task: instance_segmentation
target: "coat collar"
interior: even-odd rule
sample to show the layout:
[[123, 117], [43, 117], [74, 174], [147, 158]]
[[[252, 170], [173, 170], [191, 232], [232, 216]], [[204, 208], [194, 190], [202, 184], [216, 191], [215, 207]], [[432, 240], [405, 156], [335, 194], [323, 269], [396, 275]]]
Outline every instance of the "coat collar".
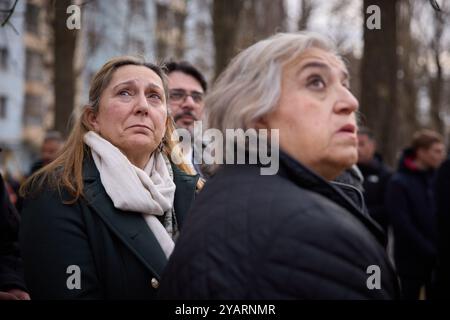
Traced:
[[330, 183], [313, 172], [289, 156], [285, 153], [280, 151], [280, 175], [285, 177], [302, 187], [320, 194], [344, 208], [360, 221], [362, 224], [366, 226], [379, 241], [382, 245], [386, 245], [386, 238], [384, 233], [381, 228], [376, 225], [370, 217], [363, 213], [362, 209], [357, 207], [356, 205], [336, 184]]
[[178, 168], [175, 164], [171, 163], [174, 176], [174, 182], [176, 186], [175, 195], [174, 207], [176, 215], [178, 225], [181, 230], [182, 226], [183, 228], [184, 220], [191, 205], [195, 197], [196, 187], [198, 181], [200, 177], [200, 174], [193, 175], [189, 175]]
[[[114, 207], [113, 203], [107, 194], [100, 180], [100, 174], [90, 154], [86, 154], [83, 164], [84, 196], [88, 204], [101, 218], [108, 227], [153, 274], [160, 277], [167, 262], [167, 259], [163, 251], [156, 238], [147, 225], [144, 219], [140, 213], [136, 213], [124, 212]], [[177, 168], [174, 172], [174, 178], [176, 186], [175, 201], [175, 211], [177, 215], [177, 220], [183, 220], [184, 216], [189, 208], [195, 193], [195, 187], [198, 177], [184, 174]]]

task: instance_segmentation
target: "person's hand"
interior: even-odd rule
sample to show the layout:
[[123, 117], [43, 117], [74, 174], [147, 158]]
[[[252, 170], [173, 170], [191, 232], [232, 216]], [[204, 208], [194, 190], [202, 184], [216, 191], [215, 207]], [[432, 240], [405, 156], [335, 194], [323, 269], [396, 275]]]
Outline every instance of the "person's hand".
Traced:
[[7, 293], [14, 295], [16, 297], [20, 300], [30, 300], [30, 297], [28, 293], [20, 289], [12, 289], [7, 291]]
[[12, 289], [5, 292], [0, 292], [0, 300], [30, 300], [30, 297], [28, 293], [22, 290], [18, 289]]
[[1, 292], [0, 290], [0, 300], [19, 300], [15, 295], [5, 292]]

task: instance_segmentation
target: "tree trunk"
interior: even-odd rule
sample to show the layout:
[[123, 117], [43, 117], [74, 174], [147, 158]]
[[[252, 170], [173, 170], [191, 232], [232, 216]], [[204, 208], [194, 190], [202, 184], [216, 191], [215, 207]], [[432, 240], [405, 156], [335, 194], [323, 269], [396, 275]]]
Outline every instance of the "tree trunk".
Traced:
[[77, 34], [77, 29], [69, 30], [66, 25], [66, 21], [69, 16], [66, 12], [68, 6], [72, 4], [72, 0], [60, 0], [52, 2], [54, 12], [53, 19], [53, 37], [54, 66], [53, 70], [54, 94], [54, 103], [55, 117], [54, 126], [55, 130], [59, 131], [66, 137], [69, 131], [69, 120], [74, 109], [76, 88], [76, 81], [74, 65]]
[[414, 132], [418, 129], [419, 125], [417, 117], [418, 109], [417, 107], [418, 95], [417, 63], [419, 55], [418, 51], [419, 47], [417, 41], [412, 37], [411, 30], [411, 23], [414, 1], [407, 0], [402, 1], [398, 5], [398, 26], [399, 68], [401, 75], [398, 80], [398, 96], [397, 103], [399, 111], [398, 140], [400, 146], [405, 145], [410, 142]]
[[283, 0], [233, 0], [229, 1], [221, 0], [214, 0], [213, 9], [213, 22], [214, 42], [216, 50], [215, 67], [216, 78], [235, 55], [240, 51], [260, 40], [279, 32], [285, 31], [286, 14]]
[[440, 45], [443, 33], [444, 25], [444, 21], [443, 17], [440, 13], [436, 11], [434, 19], [435, 27], [434, 37], [431, 45], [432, 55], [436, 70], [434, 77], [430, 75], [429, 93], [430, 97], [431, 106], [430, 110], [431, 116], [431, 124], [434, 129], [444, 135], [444, 122], [441, 115], [441, 111], [443, 82], [443, 74], [442, 65], [440, 59], [441, 45]]
[[214, 0], [213, 5], [213, 28], [215, 52], [215, 77], [217, 77], [224, 69], [236, 52], [235, 46], [236, 38], [239, 28], [239, 19], [240, 13], [243, 7], [244, 1], [240, 0]]
[[240, 17], [240, 31], [237, 37], [235, 46], [238, 52], [261, 40], [270, 36], [278, 32], [281, 32], [286, 30], [285, 22], [286, 16], [283, 0], [247, 0]]
[[171, 2], [165, 1], [167, 2], [156, 2], [156, 15], [157, 19], [156, 30], [156, 42], [157, 58], [163, 60], [172, 59], [179, 60], [184, 56], [185, 46], [185, 23], [186, 17], [185, 6], [183, 9], [174, 7]]
[[298, 30], [306, 30], [309, 21], [313, 8], [312, 1], [310, 0], [301, 0], [301, 5], [300, 14], [297, 22]]
[[[397, 0], [364, 0], [363, 8], [365, 19], [363, 20], [364, 38], [364, 49], [361, 67], [361, 112], [366, 125], [372, 129], [378, 142], [379, 150], [390, 165], [394, 164], [398, 148], [397, 129], [398, 125], [397, 88], [397, 80], [398, 60], [396, 51], [397, 45], [396, 10]], [[381, 11], [381, 29], [375, 29], [371, 30], [366, 27], [366, 20], [368, 17], [366, 10], [369, 5], [378, 5]]]

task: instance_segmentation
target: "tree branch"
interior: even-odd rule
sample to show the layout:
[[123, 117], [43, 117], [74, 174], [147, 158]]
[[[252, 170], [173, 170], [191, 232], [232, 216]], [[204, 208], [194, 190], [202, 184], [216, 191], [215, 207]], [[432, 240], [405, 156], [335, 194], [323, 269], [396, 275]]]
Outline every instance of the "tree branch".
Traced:
[[9, 21], [9, 20], [14, 12], [17, 4], [18, 2], [18, 0], [15, 0], [15, 1], [12, 7], [9, 10], [3, 11], [8, 13], [8, 14], [4, 21], [1, 23], [1, 27], [5, 26]]
[[440, 9], [439, 4], [435, 1], [437, 0], [430, 0], [430, 3], [435, 10], [440, 11]]

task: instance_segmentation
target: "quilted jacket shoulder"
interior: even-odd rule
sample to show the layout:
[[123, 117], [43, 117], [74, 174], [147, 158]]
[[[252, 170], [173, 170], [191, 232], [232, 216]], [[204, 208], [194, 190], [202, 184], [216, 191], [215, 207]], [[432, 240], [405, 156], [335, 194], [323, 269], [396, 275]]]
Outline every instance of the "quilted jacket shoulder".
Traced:
[[[164, 299], [389, 299], [398, 297], [398, 287], [395, 273], [389, 262], [380, 239], [367, 216], [353, 207], [341, 192], [303, 167], [292, 170], [290, 160], [283, 156], [279, 174], [272, 176], [261, 176], [258, 166], [245, 165], [227, 166], [208, 182], [196, 200], [164, 273], [161, 283], [160, 297]], [[369, 289], [368, 282], [371, 275], [370, 266], [380, 267], [380, 289]], [[327, 192], [336, 193], [327, 197]]]

